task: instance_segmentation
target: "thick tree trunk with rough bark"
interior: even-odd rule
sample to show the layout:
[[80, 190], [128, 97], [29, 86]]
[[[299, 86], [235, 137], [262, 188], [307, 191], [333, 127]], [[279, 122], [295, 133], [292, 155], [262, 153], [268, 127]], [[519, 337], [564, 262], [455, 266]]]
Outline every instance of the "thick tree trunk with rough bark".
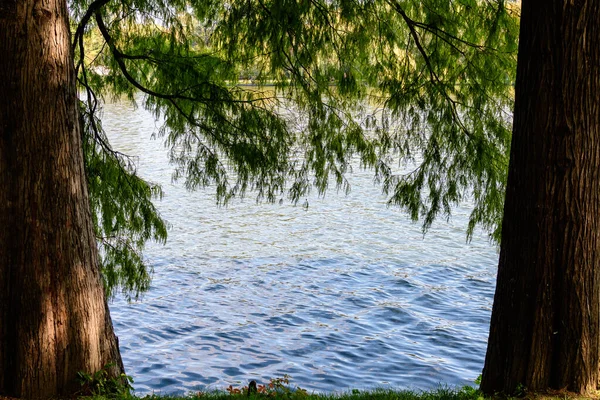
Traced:
[[78, 371], [93, 372], [112, 362], [111, 374], [122, 373], [122, 364], [104, 294], [97, 262], [97, 251], [91, 220], [83, 163], [66, 0], [0, 0], [0, 395], [38, 398], [71, 394], [79, 388], [75, 377]]
[[600, 2], [593, 0], [571, 1], [523, 0], [516, 89], [515, 115], [498, 276], [488, 347], [481, 387], [485, 393], [512, 393], [520, 384], [529, 390], [562, 389], [585, 393], [595, 390], [598, 382], [600, 333], [600, 89]]

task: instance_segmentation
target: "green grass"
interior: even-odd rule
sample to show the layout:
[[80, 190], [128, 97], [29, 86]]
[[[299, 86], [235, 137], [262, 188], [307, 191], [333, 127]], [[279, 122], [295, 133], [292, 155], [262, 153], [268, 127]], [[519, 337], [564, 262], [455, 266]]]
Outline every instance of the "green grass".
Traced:
[[96, 395], [88, 398], [98, 400], [110, 399], [121, 400], [369, 400], [478, 400], [484, 398], [479, 391], [470, 387], [455, 390], [447, 388], [441, 388], [429, 391], [392, 390], [388, 389], [362, 390], [356, 390], [332, 393], [312, 393], [294, 390], [274, 392], [270, 394], [259, 394], [248, 396], [245, 392], [241, 393], [231, 394], [225, 391], [199, 392], [193, 392], [186, 395], [171, 395], [155, 394], [139, 397], [132, 394], [123, 394], [114, 396]]
[[[128, 389], [132, 379], [123, 373], [120, 378], [109, 378], [106, 368], [93, 374], [80, 373], [80, 379], [82, 387], [79, 398], [85, 400], [470, 400], [499, 399], [506, 400], [519, 398], [530, 400], [574, 400], [587, 398], [564, 391], [557, 391], [550, 393], [528, 393], [525, 388], [520, 389], [517, 397], [497, 396], [491, 397], [485, 396], [477, 389], [471, 386], [465, 386], [455, 389], [442, 386], [438, 389], [427, 391], [400, 390], [384, 389], [342, 391], [331, 393], [311, 393], [304, 389], [290, 384], [290, 377], [286, 375], [278, 378], [272, 378], [268, 384], [259, 384], [254, 386], [255, 393], [248, 394], [248, 386], [240, 387], [229, 386], [226, 390], [200, 391], [192, 392], [185, 395], [173, 395], [156, 393], [151, 395], [137, 396]], [[480, 377], [474, 383], [479, 384]], [[596, 394], [593, 398], [600, 399]]]
[[285, 392], [278, 392], [270, 395], [260, 394], [249, 396], [245, 393], [230, 394], [226, 391], [192, 392], [185, 395], [173, 395], [156, 393], [151, 395], [139, 396], [132, 394], [123, 393], [115, 395], [103, 395], [83, 396], [79, 399], [88, 400], [499, 400], [567, 400], [598, 399], [598, 396], [586, 397], [563, 391], [558, 391], [554, 393], [525, 393], [521, 396], [517, 397], [498, 396], [492, 397], [484, 396], [478, 389], [466, 386], [458, 389], [446, 388], [442, 387], [431, 391], [398, 390], [386, 389], [362, 390], [353, 390], [344, 392], [328, 393], [304, 393], [295, 391]]
[[[363, 390], [354, 389], [345, 392], [325, 393], [310, 393], [305, 389], [290, 384], [290, 376], [286, 374], [281, 377], [271, 378], [268, 383], [258, 385], [253, 381], [253, 391], [249, 391], [248, 386], [240, 387], [229, 386], [226, 390], [202, 391], [192, 392], [183, 396], [154, 394], [141, 397], [137, 396], [129, 390], [134, 379], [124, 373], [117, 377], [111, 377], [109, 371], [111, 364], [92, 374], [81, 372], [77, 373], [82, 387], [79, 397], [97, 400], [105, 399], [118, 400], [475, 400], [483, 398], [478, 390], [470, 386], [465, 386], [460, 389], [453, 389], [442, 387], [436, 390], [428, 391], [395, 390], [385, 389]], [[475, 383], [480, 383], [478, 378]]]

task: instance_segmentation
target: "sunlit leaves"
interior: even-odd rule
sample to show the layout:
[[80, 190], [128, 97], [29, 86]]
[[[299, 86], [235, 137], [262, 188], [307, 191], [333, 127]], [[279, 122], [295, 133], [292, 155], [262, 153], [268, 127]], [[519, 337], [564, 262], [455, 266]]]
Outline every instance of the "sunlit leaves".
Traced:
[[[440, 213], [449, 217], [453, 206], [465, 200], [474, 200], [475, 206], [469, 222], [468, 236], [477, 224], [482, 224], [498, 240], [508, 160], [518, 26], [514, 6], [508, 9], [503, 1], [411, 1], [401, 0], [359, 1], [247, 0], [242, 2], [232, 2], [219, 29], [221, 44], [230, 57], [242, 60], [264, 59], [281, 88], [292, 97], [313, 123], [305, 134], [311, 138], [307, 159], [320, 160], [312, 164], [317, 183], [321, 184], [327, 169], [321, 168], [323, 161], [336, 166], [335, 172], [344, 173], [344, 159], [334, 157], [341, 142], [357, 136], [319, 133], [311, 128], [325, 125], [342, 134], [340, 120], [332, 119], [320, 106], [348, 110], [349, 100], [363, 98], [369, 87], [388, 112], [373, 125], [377, 136], [366, 136], [381, 156], [393, 152], [403, 165], [412, 165], [408, 172], [400, 172], [392, 165], [385, 167], [369, 148], [369, 156], [363, 158], [367, 167], [376, 167], [386, 193], [390, 194], [390, 203], [404, 207], [414, 219], [422, 219], [425, 231]], [[328, 151], [329, 157], [320, 156]]]
[[[313, 186], [321, 194], [331, 185], [349, 191], [346, 176], [358, 159], [362, 168], [372, 168], [391, 204], [405, 208], [413, 219], [422, 219], [425, 231], [440, 214], [449, 217], [454, 206], [466, 200], [475, 202], [468, 228], [468, 236], [479, 223], [499, 239], [499, 223], [502, 213], [510, 140], [510, 129], [518, 29], [515, 4], [501, 0], [233, 0], [228, 2], [171, 0], [71, 1], [72, 13], [80, 18], [93, 15], [80, 27], [92, 49], [75, 43], [80, 83], [89, 92], [133, 98], [140, 91], [145, 94], [143, 105], [164, 123], [160, 131], [169, 147], [176, 177], [182, 179], [188, 188], [214, 186], [220, 204], [251, 191], [260, 200], [275, 201], [287, 196], [294, 202], [301, 201]], [[99, 215], [117, 216], [116, 210], [105, 211], [96, 206]], [[249, 80], [257, 86], [239, 86], [240, 79]], [[135, 259], [124, 245], [119, 254]], [[118, 207], [134, 207], [121, 198]], [[88, 100], [88, 113], [93, 111], [93, 101]], [[141, 225], [130, 222], [133, 232]], [[99, 219], [102, 230], [110, 227]], [[136, 269], [127, 269], [135, 277]]]

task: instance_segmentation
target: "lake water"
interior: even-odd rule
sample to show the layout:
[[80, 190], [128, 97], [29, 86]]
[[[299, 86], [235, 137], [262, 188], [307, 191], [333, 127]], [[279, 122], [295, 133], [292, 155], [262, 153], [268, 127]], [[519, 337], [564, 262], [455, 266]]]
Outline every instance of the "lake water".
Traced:
[[469, 205], [458, 208], [450, 222], [438, 221], [424, 237], [419, 224], [414, 224], [402, 210], [388, 207], [370, 172], [357, 170], [348, 177], [353, 189], [348, 196], [331, 189], [324, 198], [310, 197], [308, 209], [290, 204], [256, 204], [252, 196], [221, 209], [215, 205], [214, 192], [209, 189], [190, 193], [170, 180], [172, 171], [162, 142], [149, 138], [158, 128], [148, 112], [121, 104], [106, 104], [103, 124], [115, 149], [139, 157], [138, 172], [148, 180], [162, 184], [166, 196], [156, 204], [164, 218], [172, 225], [166, 246], [151, 244], [145, 254], [155, 271], [152, 287], [139, 302], [128, 303], [118, 296], [110, 305], [127, 373], [133, 377], [136, 393], [177, 393], [240, 386], [255, 378], [260, 384], [289, 373], [293, 385], [320, 392], [383, 387], [425, 389], [472, 384], [483, 368], [498, 254], [483, 232], [469, 243], [464, 241]]

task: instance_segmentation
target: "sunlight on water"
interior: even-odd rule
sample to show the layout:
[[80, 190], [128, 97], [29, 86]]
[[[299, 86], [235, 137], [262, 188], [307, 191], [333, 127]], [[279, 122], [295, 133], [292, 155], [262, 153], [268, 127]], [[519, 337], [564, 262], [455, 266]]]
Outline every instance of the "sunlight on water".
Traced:
[[388, 386], [413, 389], [470, 384], [481, 372], [485, 351], [498, 255], [484, 233], [467, 243], [465, 235], [469, 206], [459, 207], [450, 222], [439, 222], [423, 237], [419, 224], [413, 224], [401, 210], [388, 207], [370, 172], [357, 170], [348, 177], [353, 189], [347, 197], [331, 189], [324, 198], [310, 196], [308, 209], [290, 204], [256, 204], [253, 198], [233, 202], [226, 208], [218, 208], [211, 189], [189, 193], [179, 184], [172, 184], [166, 150], [160, 141], [149, 139], [158, 128], [151, 116], [142, 109], [134, 110], [122, 103], [105, 105], [104, 126], [115, 149], [139, 157], [139, 174], [148, 180], [162, 184], [166, 196], [156, 205], [171, 226], [167, 245], [150, 245], [145, 255], [155, 270], [152, 288], [141, 301], [129, 304], [119, 297], [110, 306], [127, 373], [134, 377], [136, 394], [152, 392], [170, 393], [204, 389], [222, 389], [231, 384], [240, 385], [253, 378], [261, 382], [289, 373], [293, 383], [309, 390], [327, 391]]

